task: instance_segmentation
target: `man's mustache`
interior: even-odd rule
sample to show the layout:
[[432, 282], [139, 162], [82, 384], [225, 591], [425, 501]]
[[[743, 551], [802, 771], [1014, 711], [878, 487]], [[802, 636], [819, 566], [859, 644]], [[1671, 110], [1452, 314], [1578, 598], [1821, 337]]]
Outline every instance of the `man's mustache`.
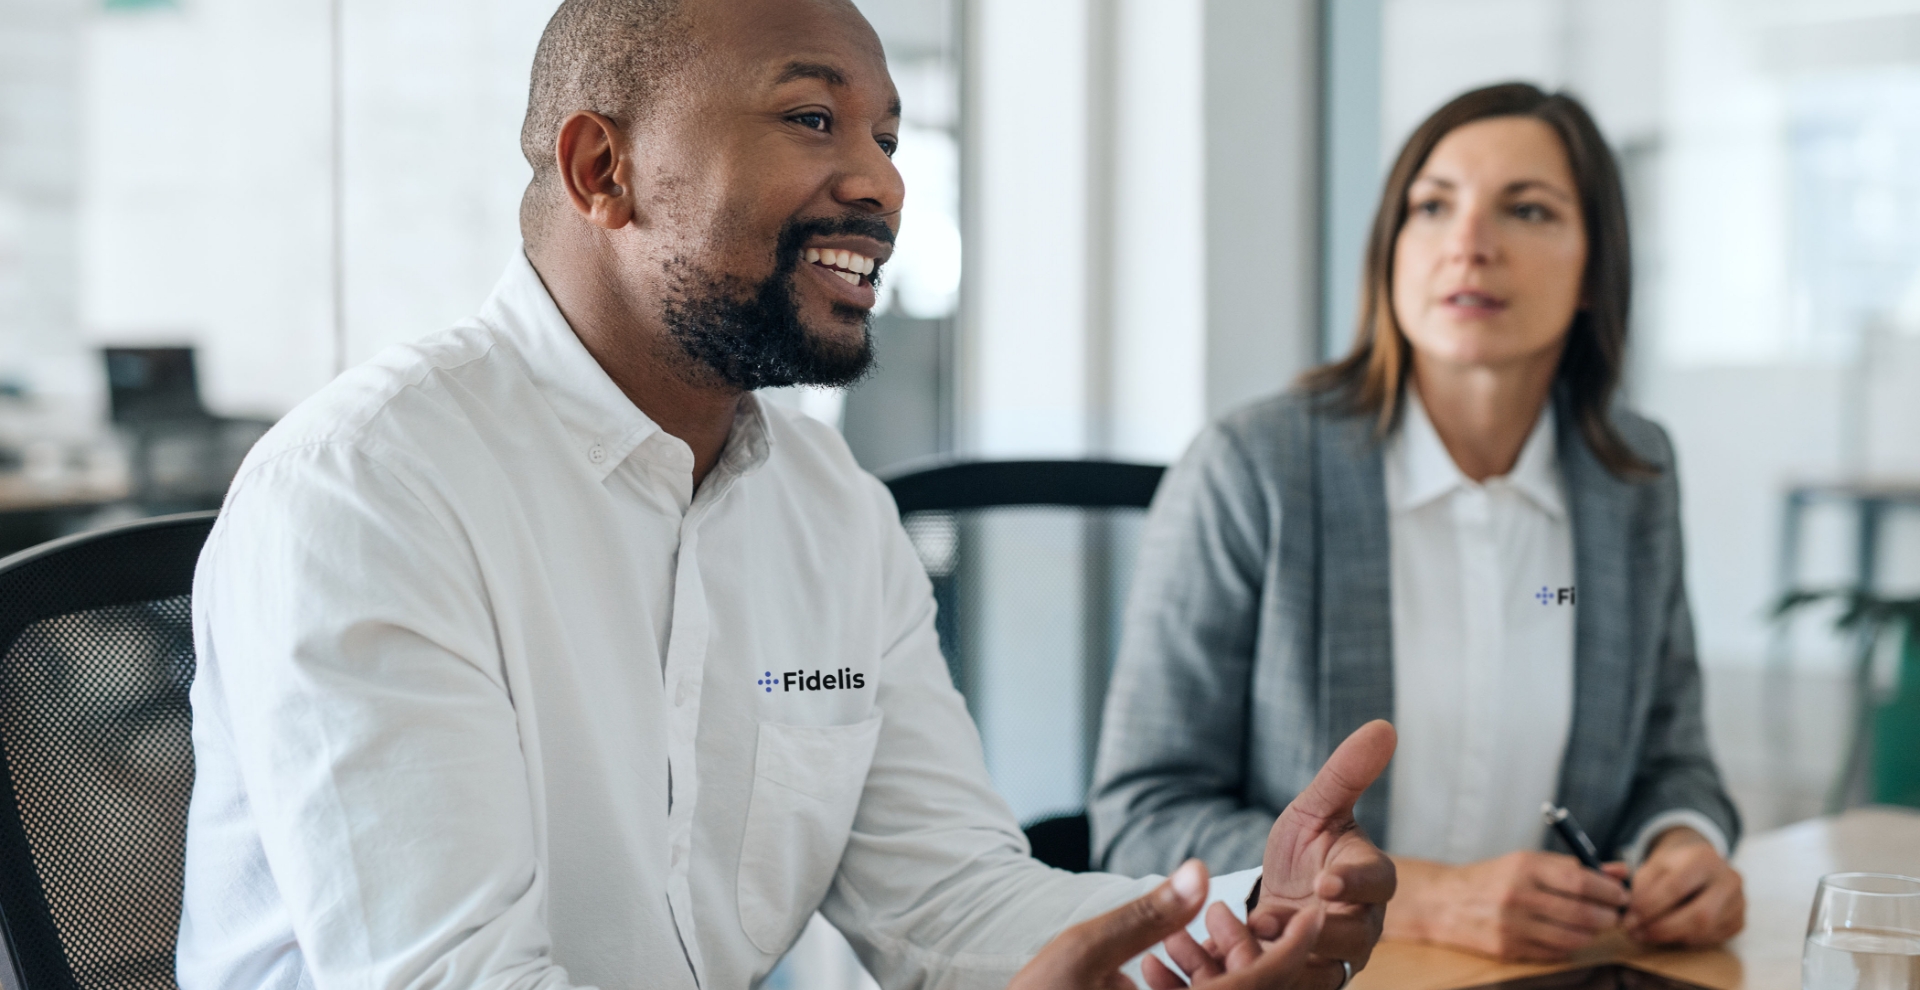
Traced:
[[815, 237], [851, 235], [868, 237], [891, 246], [895, 243], [896, 235], [883, 218], [869, 214], [848, 214], [836, 217], [801, 218], [789, 221], [782, 229], [778, 249], [780, 257], [784, 263], [790, 258], [796, 265], [805, 241]]

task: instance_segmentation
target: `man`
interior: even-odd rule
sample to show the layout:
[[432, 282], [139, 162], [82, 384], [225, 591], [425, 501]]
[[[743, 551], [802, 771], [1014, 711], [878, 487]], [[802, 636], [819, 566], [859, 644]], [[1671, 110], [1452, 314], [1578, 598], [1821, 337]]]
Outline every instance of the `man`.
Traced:
[[[1059, 873], [1036, 864], [984, 773], [977, 737], [939, 657], [929, 586], [882, 486], [858, 469], [834, 433], [756, 402], [752, 389], [790, 383], [847, 384], [866, 369], [874, 277], [890, 251], [904, 192], [889, 159], [900, 110], [875, 35], [846, 0], [566, 0], [540, 43], [523, 143], [535, 173], [522, 209], [525, 246], [478, 317], [347, 373], [276, 426], [239, 473], [196, 575], [195, 783], [178, 962], [182, 987], [748, 987], [767, 975], [816, 908], [843, 931], [885, 986], [1111, 987], [1121, 963], [1188, 922], [1208, 892], [1197, 863], [1165, 883]], [[1223, 878], [1213, 895], [1255, 904], [1244, 927], [1226, 907], [1208, 912], [1208, 945], [1176, 936], [1166, 951], [1199, 983], [1329, 990], [1368, 957], [1393, 885], [1391, 864], [1353, 828], [1351, 805], [1391, 757], [1391, 729], [1367, 726], [1331, 756], [1318, 784], [1275, 823], [1262, 878]], [[1156, 961], [1143, 973], [1156, 988], [1181, 982]]]

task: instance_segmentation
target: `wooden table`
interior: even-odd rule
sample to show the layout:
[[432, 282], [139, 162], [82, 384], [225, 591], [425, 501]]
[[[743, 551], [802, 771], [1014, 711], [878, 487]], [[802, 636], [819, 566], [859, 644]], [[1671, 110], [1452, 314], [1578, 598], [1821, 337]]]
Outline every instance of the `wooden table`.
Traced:
[[1920, 877], [1920, 811], [1867, 807], [1830, 818], [1815, 819], [1747, 839], [1733, 858], [1745, 880], [1748, 911], [1746, 930], [1724, 948], [1700, 951], [1651, 950], [1633, 946], [1621, 937], [1606, 939], [1568, 964], [1510, 964], [1446, 948], [1412, 943], [1381, 942], [1366, 969], [1355, 977], [1352, 990], [1450, 990], [1600, 962], [1618, 961], [1718, 990], [1799, 990], [1801, 946], [1818, 878], [1827, 873], [1851, 871], [1885, 872]]

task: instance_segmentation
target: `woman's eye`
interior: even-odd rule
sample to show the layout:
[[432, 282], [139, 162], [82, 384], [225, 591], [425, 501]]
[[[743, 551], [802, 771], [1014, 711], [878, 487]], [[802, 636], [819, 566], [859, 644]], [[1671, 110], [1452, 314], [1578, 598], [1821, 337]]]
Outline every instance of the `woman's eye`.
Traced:
[[1550, 212], [1544, 207], [1538, 204], [1525, 203], [1514, 206], [1512, 212], [1515, 217], [1524, 221], [1535, 222], [1545, 221], [1551, 218]]
[[820, 131], [828, 130], [830, 123], [830, 119], [825, 113], [817, 112], [808, 112], [790, 116], [789, 120], [809, 129]]
[[1437, 216], [1444, 207], [1443, 202], [1437, 199], [1429, 199], [1415, 203], [1414, 212], [1424, 216]]

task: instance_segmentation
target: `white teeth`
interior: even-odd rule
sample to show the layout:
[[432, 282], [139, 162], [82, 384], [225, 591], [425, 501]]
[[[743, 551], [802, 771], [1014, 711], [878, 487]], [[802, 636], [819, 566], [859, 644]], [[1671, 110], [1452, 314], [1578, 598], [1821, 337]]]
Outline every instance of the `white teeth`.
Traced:
[[803, 260], [808, 263], [816, 263], [835, 269], [840, 269], [836, 273], [848, 278], [850, 282], [859, 282], [859, 276], [869, 275], [877, 269], [877, 262], [872, 258], [847, 250], [807, 248], [803, 253]]
[[835, 271], [834, 274], [838, 276], [850, 284], [858, 285], [862, 279], [859, 275], [846, 271]]

